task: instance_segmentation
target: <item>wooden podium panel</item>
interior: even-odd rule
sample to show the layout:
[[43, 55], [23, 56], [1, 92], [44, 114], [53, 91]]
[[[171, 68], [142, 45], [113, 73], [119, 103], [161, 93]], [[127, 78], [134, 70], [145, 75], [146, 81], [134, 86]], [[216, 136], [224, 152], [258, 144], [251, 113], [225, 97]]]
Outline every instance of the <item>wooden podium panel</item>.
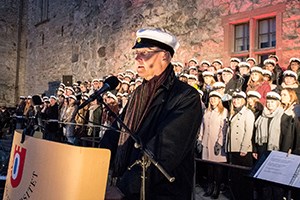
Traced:
[[3, 200], [9, 200], [13, 199], [52, 200], [100, 200], [104, 199], [108, 174], [110, 155], [110, 151], [106, 149], [80, 147], [64, 144], [49, 141], [26, 136], [24, 143], [20, 143], [22, 134], [15, 132], [10, 158]]

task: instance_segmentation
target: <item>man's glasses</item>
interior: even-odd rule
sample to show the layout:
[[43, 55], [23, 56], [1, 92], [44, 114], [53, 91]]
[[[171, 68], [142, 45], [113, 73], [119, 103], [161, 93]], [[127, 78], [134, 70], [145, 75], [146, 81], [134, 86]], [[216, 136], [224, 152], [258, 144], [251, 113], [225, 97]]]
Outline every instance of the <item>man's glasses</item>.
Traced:
[[154, 54], [154, 53], [163, 52], [166, 50], [149, 50], [151, 51], [147, 50], [143, 50], [145, 51], [134, 51], [133, 54], [136, 58], [137, 56], [142, 57], [148, 57]]

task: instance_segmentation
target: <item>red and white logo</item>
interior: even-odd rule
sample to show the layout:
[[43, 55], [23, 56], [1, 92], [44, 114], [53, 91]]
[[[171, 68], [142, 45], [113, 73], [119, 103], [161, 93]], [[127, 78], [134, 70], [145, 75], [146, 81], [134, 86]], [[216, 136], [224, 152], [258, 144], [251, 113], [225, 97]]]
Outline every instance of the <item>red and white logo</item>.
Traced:
[[25, 163], [26, 149], [16, 145], [15, 148], [13, 162], [13, 166], [11, 175], [10, 180], [11, 178], [11, 184], [13, 188], [17, 187], [20, 184], [23, 172], [24, 164]]

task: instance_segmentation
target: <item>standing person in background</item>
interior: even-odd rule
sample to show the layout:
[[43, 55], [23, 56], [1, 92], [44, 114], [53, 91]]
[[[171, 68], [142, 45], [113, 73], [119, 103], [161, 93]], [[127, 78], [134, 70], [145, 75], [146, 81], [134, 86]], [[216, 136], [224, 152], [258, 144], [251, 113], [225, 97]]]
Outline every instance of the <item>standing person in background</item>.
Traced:
[[[42, 112], [42, 119], [49, 120], [53, 120], [53, 122], [46, 122], [45, 125], [45, 130], [44, 139], [52, 141], [59, 141], [58, 132], [59, 128], [58, 124], [58, 109], [57, 98], [54, 96], [50, 96], [49, 100], [49, 104], [45, 110], [45, 112]], [[56, 119], [57, 121], [55, 121]]]
[[[147, 171], [146, 187], [146, 199], [161, 199], [184, 200], [190, 200], [193, 188], [194, 162], [194, 147], [196, 136], [202, 117], [200, 98], [198, 91], [192, 87], [178, 80], [175, 76], [171, 60], [175, 52], [179, 45], [175, 36], [160, 29], [154, 29], [149, 28], [137, 30], [137, 35], [136, 42], [133, 48], [136, 55], [135, 59], [137, 68], [138, 75], [146, 80], [133, 93], [123, 114], [125, 113], [124, 122], [134, 134], [139, 137], [144, 146], [148, 148], [152, 153], [154, 157], [168, 173], [175, 177], [175, 181], [170, 183], [154, 165], [150, 165]], [[128, 167], [141, 158], [142, 152], [138, 149], [134, 148], [134, 140], [126, 133], [117, 134], [117, 132], [104, 133], [100, 147], [111, 149], [112, 153], [113, 169], [114, 175], [117, 180], [117, 186], [125, 195], [125, 199], [135, 200], [140, 199], [141, 185], [141, 167], [137, 164], [128, 171]]]
[[25, 96], [20, 96], [20, 98], [18, 99], [20, 99], [16, 109], [16, 129], [20, 129], [24, 128], [24, 120], [23, 115], [26, 104]]
[[[225, 151], [225, 141], [227, 130], [227, 125], [226, 121], [228, 113], [227, 109], [224, 108], [221, 101], [222, 95], [216, 91], [212, 91], [209, 95], [209, 101], [208, 108], [205, 110], [202, 123], [201, 122], [200, 132], [198, 138], [198, 142], [202, 143], [202, 159], [217, 162], [227, 162]], [[222, 179], [223, 174], [222, 171], [222, 167], [217, 165], [212, 164], [208, 164], [208, 173], [207, 177], [208, 181], [208, 187], [204, 195], [205, 196], [211, 196], [212, 199], [217, 199], [219, 195], [220, 191], [220, 186]]]
[[[277, 93], [272, 91], [267, 94], [267, 102], [262, 114], [255, 122], [255, 127], [256, 129], [254, 138], [255, 138], [253, 157], [257, 159], [261, 158], [264, 153], [274, 150], [288, 152], [288, 150], [293, 148], [294, 140], [293, 125], [293, 117], [285, 114], [284, 110], [281, 106], [281, 96]], [[278, 187], [266, 185], [262, 183], [258, 188], [257, 191], [259, 199], [274, 199], [276, 200], [283, 199], [283, 189]]]
[[265, 81], [270, 85], [271, 89], [271, 91], [277, 90], [277, 85], [273, 84], [272, 77], [272, 72], [268, 71], [270, 70], [264, 70], [263, 68], [262, 72], [264, 80]]
[[230, 61], [230, 67], [234, 72], [235, 73], [239, 72], [238, 64], [241, 62], [239, 58], [231, 58]]
[[243, 80], [243, 82], [241, 90], [245, 92], [246, 92], [247, 85], [250, 77], [250, 68], [251, 68], [249, 63], [245, 62], [240, 62], [238, 65], [239, 69], [239, 73], [241, 77]]
[[263, 62], [264, 66], [263, 68], [270, 71], [271, 73], [272, 71], [272, 76], [273, 84], [277, 85], [277, 86], [281, 85], [282, 79], [281, 80], [282, 73], [282, 69], [276, 65], [276, 63], [275, 59], [267, 59]]
[[[253, 112], [246, 107], [246, 94], [241, 91], [239, 92], [234, 92], [232, 96], [232, 104], [230, 112], [229, 123], [229, 129], [227, 137], [227, 150], [230, 164], [239, 165], [248, 167], [252, 167], [253, 162], [252, 155], [252, 139], [254, 122], [255, 118]], [[246, 175], [245, 171], [237, 169], [231, 169], [229, 175], [231, 183], [230, 182], [230, 187], [235, 198], [233, 199], [253, 199], [252, 186], [249, 180], [245, 177]]]
[[300, 59], [298, 58], [291, 58], [289, 61], [289, 67], [288, 65], [287, 70], [290, 70], [296, 73], [298, 77], [297, 81], [299, 82], [300, 80]]
[[208, 107], [209, 99], [209, 93], [211, 92], [213, 88], [213, 84], [215, 83], [214, 75], [213, 73], [208, 71], [204, 71], [202, 74], [204, 82], [202, 89], [203, 93], [202, 100], [205, 105], [205, 107]]
[[286, 88], [291, 88], [295, 91], [298, 98], [299, 100], [300, 98], [300, 89], [299, 84], [297, 80], [298, 80], [298, 77], [296, 73], [290, 70], [286, 70], [283, 74], [283, 81], [281, 85], [277, 88], [279, 92], [283, 89]]
[[73, 144], [74, 144], [75, 138], [74, 134], [75, 126], [75, 125], [71, 123], [75, 123], [75, 118], [77, 111], [77, 107], [78, 107], [76, 103], [77, 99], [75, 95], [70, 95], [68, 98], [68, 105], [62, 119], [63, 123], [65, 123], [63, 129], [64, 136], [66, 137], [68, 143]]
[[258, 67], [252, 67], [251, 70], [250, 78], [248, 82], [248, 86], [246, 91], [255, 91], [259, 92], [261, 96], [260, 101], [264, 106], [266, 102], [266, 95], [271, 89], [270, 84], [264, 80], [262, 68]]
[[250, 69], [255, 66], [257, 65], [256, 59], [254, 58], [250, 58], [252, 57], [248, 58], [247, 57], [246, 62], [250, 65]]

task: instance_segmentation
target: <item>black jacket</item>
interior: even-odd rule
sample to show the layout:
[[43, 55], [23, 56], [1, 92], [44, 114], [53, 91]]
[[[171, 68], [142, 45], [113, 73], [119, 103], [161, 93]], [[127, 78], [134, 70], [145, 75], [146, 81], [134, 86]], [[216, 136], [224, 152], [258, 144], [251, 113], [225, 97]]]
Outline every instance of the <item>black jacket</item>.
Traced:
[[[165, 82], [156, 93], [148, 114], [136, 134], [140, 137], [143, 143], [153, 154], [155, 158], [164, 168], [170, 175], [175, 177], [175, 181], [171, 184], [153, 164], [148, 168], [147, 184], [146, 194], [149, 199], [173, 199], [187, 200], [191, 199], [194, 168], [194, 146], [196, 135], [202, 119], [202, 112], [199, 93], [194, 88], [176, 79], [173, 70]], [[141, 166], [135, 166], [130, 171], [128, 170], [122, 175], [118, 185], [122, 192], [126, 195], [128, 199], [139, 199], [140, 186], [141, 178], [140, 179], [141, 170]], [[118, 135], [108, 131], [101, 142], [100, 147], [112, 149], [112, 159], [116, 150]], [[131, 164], [140, 159], [141, 153], [139, 149], [135, 149], [132, 144], [132, 150], [130, 155], [125, 159], [129, 159]]]

